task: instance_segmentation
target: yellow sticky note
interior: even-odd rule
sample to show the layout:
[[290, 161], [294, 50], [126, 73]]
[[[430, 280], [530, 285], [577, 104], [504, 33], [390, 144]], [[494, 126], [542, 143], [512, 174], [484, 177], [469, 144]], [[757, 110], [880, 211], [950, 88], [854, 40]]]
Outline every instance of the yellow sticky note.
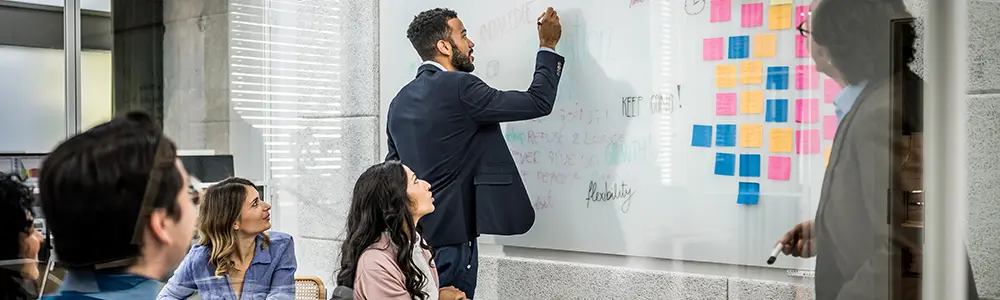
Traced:
[[716, 88], [732, 88], [736, 86], [737, 78], [737, 65], [716, 65]]
[[793, 0], [771, 0], [770, 3], [770, 5], [774, 6], [775, 5], [783, 5], [792, 4], [793, 2]]
[[759, 114], [763, 112], [764, 105], [763, 96], [763, 91], [759, 90], [746, 90], [741, 92], [740, 103], [740, 114]]
[[823, 150], [825, 159], [824, 166], [824, 167], [828, 166], [830, 156], [831, 152], [831, 147], [828, 146], [823, 148], [825, 149]]
[[790, 29], [792, 26], [792, 5], [788, 4], [784, 5], [777, 5], [769, 7], [769, 11], [768, 16], [769, 19], [768, 26], [770, 30], [775, 30]]
[[770, 137], [769, 144], [771, 153], [772, 152], [791, 153], [793, 149], [793, 129], [787, 128], [775, 128], [770, 130]]
[[758, 148], [762, 147], [763, 129], [763, 124], [740, 124], [739, 127], [739, 147], [752, 148]]
[[753, 37], [752, 42], [752, 52], [753, 57], [758, 58], [763, 58], [774, 57], [776, 54], [776, 34], [758, 34]]
[[740, 67], [740, 83], [745, 85], [748, 84], [761, 84], [763, 75], [763, 62], [759, 60], [747, 60], [741, 62]]

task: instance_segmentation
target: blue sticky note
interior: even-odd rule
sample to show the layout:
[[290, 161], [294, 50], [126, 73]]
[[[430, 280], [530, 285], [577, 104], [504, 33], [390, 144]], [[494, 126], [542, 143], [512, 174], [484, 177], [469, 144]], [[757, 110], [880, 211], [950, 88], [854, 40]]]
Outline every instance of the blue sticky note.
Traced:
[[759, 183], [753, 182], [739, 182], [737, 204], [752, 205], [758, 204], [759, 200], [760, 191], [760, 187]]
[[712, 126], [708, 125], [694, 125], [692, 135], [692, 146], [699, 147], [711, 147], [712, 141]]
[[733, 36], [729, 38], [728, 59], [744, 59], [749, 57], [750, 51], [750, 36]]
[[736, 147], [737, 130], [735, 124], [718, 124], [716, 127], [716, 146], [727, 147]]
[[782, 66], [780, 67], [767, 67], [767, 77], [766, 86], [767, 90], [788, 90], [789, 74], [788, 75], [789, 69], [787, 66]]
[[736, 154], [728, 153], [717, 153], [716, 156], [715, 169], [714, 174], [719, 175], [731, 176], [735, 175]]
[[760, 177], [761, 155], [757, 154], [740, 154], [739, 159], [739, 176], [744, 177]]
[[768, 99], [766, 102], [766, 112], [765, 121], [768, 122], [781, 123], [788, 122], [788, 99]]

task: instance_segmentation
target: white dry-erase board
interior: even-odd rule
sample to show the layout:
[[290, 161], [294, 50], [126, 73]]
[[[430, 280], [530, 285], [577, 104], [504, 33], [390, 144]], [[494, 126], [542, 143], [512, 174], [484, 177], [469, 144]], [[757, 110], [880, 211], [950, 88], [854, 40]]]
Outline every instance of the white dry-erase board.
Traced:
[[[556, 50], [567, 58], [553, 114], [542, 119], [504, 124], [505, 136], [536, 208], [537, 221], [526, 235], [494, 239], [504, 245], [744, 265], [764, 266], [775, 241], [795, 224], [814, 217], [827, 156], [836, 124], [832, 99], [839, 89], [830, 80], [816, 73], [804, 39], [795, 28], [808, 15], [806, 1], [736, 0], [538, 0], [485, 1], [449, 0], [418, 1], [380, 1], [380, 85], [383, 117], [391, 98], [414, 76], [420, 61], [405, 35], [408, 24], [419, 11], [443, 6], [457, 11], [475, 44], [475, 74], [497, 89], [524, 89], [529, 86], [538, 49], [536, 19], [547, 6], [558, 9], [564, 32]], [[813, 269], [813, 261], [781, 257], [773, 267]]]

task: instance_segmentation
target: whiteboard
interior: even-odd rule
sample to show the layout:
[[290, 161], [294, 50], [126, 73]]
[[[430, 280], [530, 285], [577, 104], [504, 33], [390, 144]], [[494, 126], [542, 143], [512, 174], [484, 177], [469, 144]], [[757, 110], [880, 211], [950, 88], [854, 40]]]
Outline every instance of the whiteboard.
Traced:
[[[503, 124], [505, 135], [538, 214], [532, 230], [521, 236], [496, 237], [496, 242], [504, 245], [741, 265], [764, 266], [775, 241], [795, 224], [814, 217], [830, 139], [813, 140], [815, 132], [825, 138], [825, 119], [834, 113], [823, 92], [826, 80], [811, 72], [798, 74], [796, 66], [813, 64], [809, 57], [796, 57], [794, 6], [808, 5], [802, 0], [781, 8], [789, 15], [774, 23], [784, 29], [770, 30], [771, 1], [697, 0], [623, 0], [401, 1], [380, 1], [380, 63], [382, 116], [394, 95], [414, 76], [420, 61], [404, 34], [409, 23], [419, 11], [442, 6], [457, 11], [475, 44], [476, 75], [495, 88], [525, 90], [531, 81], [538, 42], [535, 19], [548, 6], [558, 9], [564, 34], [556, 50], [566, 58], [553, 114], [540, 119]], [[755, 43], [757, 34], [774, 34], [774, 57], [730, 59], [726, 49], [721, 60], [708, 60], [718, 52], [705, 53], [706, 39], [722, 38], [727, 50], [732, 36], [746, 36]], [[749, 135], [735, 147], [720, 147], [717, 140], [716, 124], [759, 124], [761, 136]], [[747, 59], [761, 62], [764, 82], [755, 83], [753, 64], [740, 74], [735, 87], [717, 87], [717, 65], [732, 65], [739, 69]], [[732, 154], [742, 160], [741, 154], [759, 154], [759, 177], [750, 177], [754, 166], [735, 164], [734, 176], [716, 175], [717, 153]], [[788, 66], [786, 90], [767, 90], [767, 67]], [[786, 99], [785, 122], [765, 122], [770, 112], [742, 113], [766, 110], [767, 99]], [[789, 133], [801, 131], [803, 144], [794, 146], [790, 153], [773, 152], [771, 146], [800, 142], [789, 136], [772, 142], [772, 129], [786, 129]], [[757, 183], [760, 194], [756, 204], [738, 204], [740, 182]], [[712, 126], [709, 147], [694, 147], [695, 125]], [[813, 269], [814, 261], [781, 257], [773, 267]], [[742, 91], [761, 90], [761, 102], [744, 101]], [[717, 107], [717, 93], [737, 93], [737, 103], [725, 100]], [[804, 122], [795, 122], [798, 102], [803, 103]], [[752, 48], [749, 55], [767, 55], [767, 47]], [[787, 161], [787, 173], [772, 169]], [[751, 4], [744, 22], [744, 4]], [[798, 80], [809, 84], [797, 90]], [[780, 157], [772, 167], [772, 156]]]

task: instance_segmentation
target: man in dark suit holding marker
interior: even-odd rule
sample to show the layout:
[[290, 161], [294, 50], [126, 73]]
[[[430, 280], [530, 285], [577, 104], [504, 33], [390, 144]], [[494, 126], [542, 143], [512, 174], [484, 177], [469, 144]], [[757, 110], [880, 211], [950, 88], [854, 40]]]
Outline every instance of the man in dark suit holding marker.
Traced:
[[[916, 214], [910, 210], [910, 197], [920, 197], [922, 170], [922, 79], [908, 68], [908, 63], [914, 60], [916, 35], [912, 17], [901, 0], [814, 0], [809, 21], [799, 25], [799, 33], [809, 37], [812, 56], [818, 70], [834, 79], [843, 89], [833, 102], [839, 124], [826, 169], [815, 219], [798, 224], [778, 241], [785, 254], [806, 258], [816, 256], [816, 300], [846, 300], [921, 299], [922, 246], [920, 229], [910, 220]], [[979, 299], [970, 266], [968, 274], [967, 299]]]
[[564, 61], [554, 50], [561, 36], [561, 27], [558, 14], [550, 7], [539, 18], [537, 29], [540, 42], [533, 79], [527, 91], [502, 91], [494, 89], [469, 72], [474, 71], [473, 42], [468, 37], [465, 27], [454, 11], [439, 8], [422, 12], [415, 17], [407, 31], [408, 38], [424, 62], [418, 69], [415, 79], [402, 88], [390, 104], [387, 116], [388, 160], [399, 160], [431, 184], [435, 200], [436, 211], [420, 219], [424, 237], [434, 250], [441, 286], [454, 286], [473, 299], [478, 265], [477, 237], [480, 233], [506, 235], [524, 234], [534, 223], [534, 211], [517, 168], [504, 139], [499, 123], [533, 119], [551, 114]]

